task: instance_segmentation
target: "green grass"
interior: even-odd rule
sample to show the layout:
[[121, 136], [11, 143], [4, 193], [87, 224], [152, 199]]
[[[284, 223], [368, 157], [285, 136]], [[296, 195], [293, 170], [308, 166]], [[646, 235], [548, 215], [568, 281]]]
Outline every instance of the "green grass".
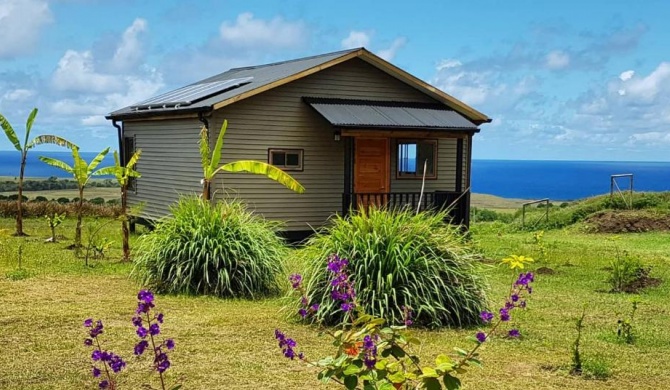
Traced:
[[[652, 276], [663, 278], [666, 283], [639, 295], [642, 302], [636, 314], [636, 344], [630, 345], [615, 342], [617, 313], [630, 309], [629, 295], [598, 292], [607, 288], [605, 268], [613, 255], [613, 248], [603, 235], [592, 235], [556, 230], [544, 234], [549, 256], [537, 265], [555, 269], [556, 275], [538, 275], [528, 311], [515, 314], [515, 323], [525, 336], [519, 341], [494, 340], [480, 348], [484, 369], [474, 368], [462, 378], [466, 389], [623, 389], [666, 388], [670, 386], [670, 373], [664, 363], [670, 351], [670, 335], [666, 330], [670, 320], [670, 256], [670, 233], [625, 234], [618, 243], [621, 247], [640, 257], [643, 263], [653, 266]], [[78, 389], [95, 387], [90, 375], [90, 351], [83, 346], [84, 332], [82, 321], [87, 317], [103, 318], [106, 328], [104, 338], [107, 346], [128, 359], [128, 368], [121, 376], [121, 388], [135, 389], [151, 379], [146, 369], [146, 360], [138, 361], [130, 356], [135, 339], [131, 322], [138, 285], [128, 277], [131, 265], [116, 262], [121, 256], [119, 230], [114, 224], [106, 233], [115, 243], [107, 259], [97, 260], [88, 268], [65, 247], [70, 243], [46, 244], [41, 241], [48, 236], [45, 221], [28, 219], [25, 230], [32, 236], [24, 239], [4, 235], [0, 240], [0, 389]], [[318, 358], [333, 350], [326, 336], [320, 336], [313, 328], [286, 321], [278, 298], [255, 301], [158, 295], [156, 304], [165, 314], [164, 333], [175, 339], [178, 347], [171, 353], [173, 364], [168, 377], [184, 376], [184, 389], [287, 389], [340, 388], [318, 385], [314, 370], [280, 357], [272, 332], [277, 326], [296, 339], [309, 358]], [[472, 242], [490, 259], [498, 260], [509, 254], [538, 255], [531, 233], [508, 233], [475, 227]], [[466, 339], [472, 330], [411, 331], [425, 342], [419, 354], [429, 360], [455, 346], [468, 347]], [[606, 380], [569, 376], [570, 346], [575, 337], [574, 322], [585, 302], [588, 306], [582, 341], [582, 352], [587, 369]], [[497, 306], [507, 290], [511, 275], [499, 267], [489, 267], [492, 304]], [[3, 276], [16, 269], [16, 253], [22, 241], [24, 266], [31, 274], [27, 279], [11, 281]], [[59, 231], [71, 239], [74, 223], [69, 219]], [[292, 270], [304, 269], [295, 256], [289, 256], [287, 267]], [[0, 228], [12, 232], [13, 220], [0, 219]]]

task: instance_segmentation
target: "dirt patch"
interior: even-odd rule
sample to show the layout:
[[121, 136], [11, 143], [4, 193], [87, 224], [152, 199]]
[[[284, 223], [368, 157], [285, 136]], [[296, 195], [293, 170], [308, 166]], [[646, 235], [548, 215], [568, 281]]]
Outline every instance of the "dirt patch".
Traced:
[[540, 267], [535, 271], [537, 274], [552, 275], [556, 273], [556, 271], [550, 268], [546, 267]]
[[592, 231], [599, 233], [620, 233], [658, 231], [670, 231], [670, 214], [660, 214], [647, 211], [634, 210], [632, 211], [603, 211], [595, 213], [586, 218], [585, 222]]
[[624, 288], [623, 292], [628, 293], [637, 293], [641, 290], [647, 288], [656, 287], [663, 283], [660, 278], [654, 278], [645, 276], [637, 279], [628, 285]]

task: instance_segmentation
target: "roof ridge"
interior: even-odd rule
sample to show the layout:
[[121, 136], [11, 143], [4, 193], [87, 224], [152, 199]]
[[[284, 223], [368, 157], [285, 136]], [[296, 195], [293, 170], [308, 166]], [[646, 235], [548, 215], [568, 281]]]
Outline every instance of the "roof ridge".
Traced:
[[232, 68], [225, 72], [224, 73], [235, 71], [253, 69], [257, 69], [257, 68], [273, 66], [302, 61], [323, 57], [330, 56], [337, 54], [342, 54], [342, 55], [360, 50], [366, 48], [362, 47], [355, 48], [342, 50], [321, 54], [303, 57], [300, 58], [281, 61], [264, 64], [254, 65], [243, 67]]

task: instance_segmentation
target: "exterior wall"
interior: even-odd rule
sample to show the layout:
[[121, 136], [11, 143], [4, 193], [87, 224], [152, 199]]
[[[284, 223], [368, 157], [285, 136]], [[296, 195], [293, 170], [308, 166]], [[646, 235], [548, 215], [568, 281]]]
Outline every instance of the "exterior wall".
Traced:
[[228, 129], [224, 139], [223, 163], [241, 159], [252, 159], [267, 162], [268, 148], [304, 149], [304, 170], [300, 172], [288, 172], [306, 188], [305, 194], [295, 194], [280, 185], [262, 176], [239, 173], [221, 173], [214, 182], [215, 197], [240, 197], [259, 213], [270, 219], [285, 221], [287, 230], [305, 230], [321, 226], [332, 214], [341, 210], [344, 181], [344, 141], [336, 142], [333, 138], [335, 129], [301, 100], [304, 96], [395, 101], [434, 102], [431, 98], [388, 75], [359, 59], [354, 59], [285, 85], [241, 101], [216, 111], [210, 119], [211, 139], [215, 139], [224, 119], [228, 120]]
[[176, 202], [180, 194], [199, 194], [201, 190], [200, 179], [202, 175], [198, 145], [199, 132], [202, 125], [196, 118], [191, 119], [167, 120], [148, 120], [124, 123], [124, 136], [135, 138], [135, 148], [143, 150], [136, 169], [143, 176], [137, 180], [136, 191], [129, 191], [128, 198], [130, 205], [137, 205], [143, 203], [141, 215], [146, 218], [156, 218], [166, 215], [169, 211], [169, 206]]

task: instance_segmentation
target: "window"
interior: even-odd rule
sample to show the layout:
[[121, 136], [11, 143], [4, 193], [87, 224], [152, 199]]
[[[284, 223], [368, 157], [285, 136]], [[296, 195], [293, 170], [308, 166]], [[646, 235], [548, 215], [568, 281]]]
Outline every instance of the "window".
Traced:
[[424, 170], [424, 163], [426, 166], [426, 178], [432, 179], [436, 178], [437, 144], [437, 140], [398, 140], [397, 147], [397, 173], [396, 177], [399, 179], [422, 179]]
[[[123, 166], [127, 166], [127, 164], [132, 156], [135, 152], [135, 137], [124, 137], [123, 152]], [[129, 178], [128, 183], [128, 190], [137, 192], [137, 178]], [[136, 172], [138, 167], [135, 167]]]
[[303, 149], [269, 149], [268, 156], [268, 163], [286, 171], [303, 171]]

